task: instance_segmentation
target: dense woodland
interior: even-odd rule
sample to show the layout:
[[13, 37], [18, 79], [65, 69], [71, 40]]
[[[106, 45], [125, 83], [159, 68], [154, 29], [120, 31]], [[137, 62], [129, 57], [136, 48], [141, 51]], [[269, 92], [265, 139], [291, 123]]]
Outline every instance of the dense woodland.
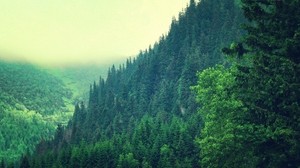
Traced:
[[102, 77], [90, 85], [89, 101], [76, 104], [74, 115], [67, 126], [59, 125], [52, 141], [43, 141], [38, 145], [34, 154], [25, 154], [20, 161], [13, 164], [3, 161], [0, 166], [33, 167], [192, 167], [299, 167], [300, 163], [300, 120], [300, 88], [299, 75], [300, 35], [300, 4], [298, 0], [267, 1], [201, 0], [198, 4], [191, 0], [189, 6], [179, 15], [178, 19], [173, 19], [168, 34], [161, 37], [156, 44], [143, 51], [135, 58], [128, 59], [125, 64], [110, 67], [105, 81]]
[[55, 132], [55, 120], [52, 122], [46, 122], [45, 118], [48, 116], [54, 116], [54, 114], [58, 112], [67, 111], [67, 107], [64, 99], [69, 99], [72, 93], [63, 85], [61, 80], [59, 80], [52, 75], [34, 66], [24, 63], [15, 63], [3, 61], [0, 61], [0, 131], [0, 159], [12, 161], [18, 159], [24, 152], [33, 152], [35, 146], [43, 139], [48, 139], [52, 138]]
[[239, 25], [245, 21], [238, 3], [231, 1], [202, 1], [199, 5], [192, 1], [189, 6], [180, 14], [178, 18], [173, 20], [168, 34], [161, 37], [157, 43], [146, 50], [140, 52], [136, 58], [129, 58], [123, 65], [110, 67], [106, 79], [101, 78], [90, 86], [89, 104], [80, 103], [76, 105], [74, 116], [67, 127], [59, 127], [54, 140], [50, 142], [43, 142], [37, 147], [36, 157], [25, 156], [24, 163], [28, 157], [31, 167], [60, 167], [139, 167], [143, 166], [154, 167], [199, 167], [199, 147], [195, 140], [199, 135], [203, 123], [200, 114], [196, 111], [199, 106], [196, 102], [196, 97], [190, 87], [197, 84], [197, 72], [218, 64], [229, 65], [221, 51], [222, 48], [228, 46], [233, 41], [237, 40], [243, 33]]
[[[53, 138], [57, 124], [67, 125], [67, 124], [73, 113], [75, 104], [81, 100], [88, 94], [88, 88], [81, 86], [96, 78], [95, 76], [106, 70], [97, 66], [85, 67], [81, 66], [76, 68], [67, 67], [63, 68], [44, 68], [23, 62], [18, 63], [0, 60], [0, 160], [11, 161], [17, 160], [26, 152], [32, 153], [38, 143], [42, 140], [48, 140]], [[92, 73], [90, 72], [93, 70], [99, 70]]]
[[20, 110], [24, 110], [24, 108], [46, 115], [48, 114], [52, 114], [56, 111], [61, 111], [66, 106], [63, 98], [70, 98], [72, 94], [68, 89], [66, 89], [61, 80], [57, 79], [53, 75], [34, 66], [27, 63], [15, 63], [4, 61], [0, 61], [0, 79], [1, 93], [4, 97], [4, 94], [11, 96], [0, 100], [13, 107], [19, 108]]

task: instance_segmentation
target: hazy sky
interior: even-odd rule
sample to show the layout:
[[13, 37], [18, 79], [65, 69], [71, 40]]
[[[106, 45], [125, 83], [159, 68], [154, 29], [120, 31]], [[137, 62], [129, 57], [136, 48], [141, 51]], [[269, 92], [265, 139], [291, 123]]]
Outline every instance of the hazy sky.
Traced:
[[179, 12], [186, 7], [189, 0], [0, 0], [0, 57], [21, 58], [32, 62], [53, 64], [71, 62], [100, 62], [104, 63], [117, 58], [137, 55], [139, 51], [148, 48], [148, 46], [158, 40], [160, 36], [168, 31], [173, 16], [177, 17]]

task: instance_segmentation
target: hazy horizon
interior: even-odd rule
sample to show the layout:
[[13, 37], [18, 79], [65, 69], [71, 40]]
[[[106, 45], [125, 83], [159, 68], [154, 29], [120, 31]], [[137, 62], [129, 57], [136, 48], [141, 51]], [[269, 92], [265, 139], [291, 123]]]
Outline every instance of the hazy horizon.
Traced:
[[108, 64], [115, 61], [124, 60], [128, 57], [137, 55], [139, 51], [147, 48], [158, 40], [160, 36], [168, 32], [173, 17], [177, 17], [179, 13], [187, 6], [189, 0], [166, 0], [162, 1], [156, 0], [134, 0], [94, 1], [74, 0], [70, 1], [52, 0], [47, 0], [43, 1], [37, 0], [25, 1], [11, 0], [9, 1], [0, 1], [0, 8], [1, 12], [0, 19], [0, 58], [8, 60], [23, 60], [31, 63], [35, 63], [45, 65], [66, 64], [87, 63], [104, 63]]

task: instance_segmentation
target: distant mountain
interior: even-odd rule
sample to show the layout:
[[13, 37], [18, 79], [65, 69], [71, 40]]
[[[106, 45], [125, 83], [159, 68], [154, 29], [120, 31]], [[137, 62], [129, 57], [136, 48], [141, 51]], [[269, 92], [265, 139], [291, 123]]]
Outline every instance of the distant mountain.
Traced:
[[89, 85], [93, 84], [94, 81], [98, 81], [100, 76], [106, 76], [109, 66], [100, 64], [99, 65], [95, 64], [80, 64], [76, 65], [71, 65], [59, 67], [51, 67], [46, 69], [47, 71], [48, 72], [62, 80], [65, 85], [72, 91], [73, 95], [72, 94], [73, 103], [75, 104], [79, 102], [83, 101], [87, 102], [88, 100], [89, 89], [90, 89]]

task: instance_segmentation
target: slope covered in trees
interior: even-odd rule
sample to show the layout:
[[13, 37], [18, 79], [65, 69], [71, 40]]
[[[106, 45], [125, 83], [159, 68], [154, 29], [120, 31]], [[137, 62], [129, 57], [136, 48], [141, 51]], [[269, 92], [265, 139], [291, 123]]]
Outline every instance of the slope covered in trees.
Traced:
[[35, 145], [44, 140], [53, 138], [57, 124], [61, 124], [66, 125], [73, 113], [75, 103], [87, 96], [88, 92], [82, 85], [87, 83], [97, 75], [102, 74], [98, 71], [89, 73], [96, 69], [103, 72], [106, 67], [98, 66], [89, 67], [79, 66], [71, 68], [44, 68], [26, 63], [11, 62], [0, 60], [0, 160], [11, 161], [17, 160], [20, 156], [26, 152], [33, 152]]
[[[299, 89], [300, 19], [300, 1], [276, 1], [270, 0], [262, 1], [242, 0], [240, 4], [233, 1], [203, 0], [198, 4], [191, 0], [190, 5], [180, 16], [178, 20], [173, 20], [169, 33], [161, 38], [157, 44], [140, 53], [136, 59], [128, 60], [125, 65], [118, 68], [111, 66], [106, 80], [101, 78], [90, 87], [90, 96], [88, 106], [82, 103], [76, 105], [74, 115], [67, 128], [59, 127], [53, 141], [41, 143], [35, 155], [23, 157], [20, 163], [21, 167], [210, 167], [299, 167], [300, 159], [299, 93]], [[244, 21], [237, 5], [241, 5], [248, 22], [244, 27], [245, 33], [241, 40], [236, 40], [239, 36], [237, 24]], [[224, 62], [220, 49], [232, 41], [239, 41], [222, 50], [228, 55], [229, 63]], [[195, 96], [189, 89], [192, 84], [199, 106], [194, 101]], [[194, 75], [198, 71], [198, 81]]]
[[[87, 111], [84, 118], [76, 118], [77, 114], [74, 115], [73, 121], [82, 124], [78, 127], [88, 134], [77, 136], [90, 141], [96, 140], [104, 131], [111, 135], [115, 133], [121, 133], [115, 128], [117, 123], [123, 131], [129, 124], [129, 120], [140, 120], [146, 113], [150, 116], [155, 116], [159, 113], [165, 114], [168, 121], [174, 115], [186, 119], [190, 117], [195, 112], [196, 108], [195, 97], [192, 93], [189, 87], [196, 84], [196, 72], [202, 70], [215, 64], [225, 62], [221, 52], [221, 48], [229, 44], [229, 42], [240, 36], [239, 25], [242, 21], [240, 10], [233, 1], [204, 1], [199, 4], [192, 1], [190, 5], [184, 12], [180, 14], [178, 20], [173, 20], [168, 34], [161, 37], [158, 43], [139, 54], [136, 58], [128, 59], [126, 63], [118, 67], [112, 66], [109, 70], [105, 81], [102, 77], [98, 81], [91, 85], [89, 102]], [[122, 122], [112, 123], [117, 116]]]
[[6, 103], [13, 107], [22, 108], [35, 111], [43, 115], [52, 114], [57, 111], [63, 111], [65, 106], [63, 98], [70, 98], [72, 93], [64, 86], [61, 80], [56, 78], [52, 75], [32, 65], [24, 63], [16, 63], [1, 61], [0, 64], [0, 79], [1, 93], [11, 96], [17, 102], [13, 102], [7, 101]]
[[190, 89], [190, 86], [195, 85], [197, 80], [196, 72], [219, 63], [228, 66], [221, 52], [222, 48], [230, 44], [230, 42], [238, 39], [242, 33], [239, 26], [244, 20], [238, 5], [235, 0], [202, 0], [199, 4], [191, 0], [189, 6], [180, 14], [178, 19], [173, 19], [170, 29], [167, 35], [161, 37], [155, 45], [142, 52], [135, 58], [127, 60], [125, 64], [118, 66], [112, 66], [109, 70], [106, 80], [101, 78], [90, 86], [89, 101], [87, 105], [80, 103], [76, 105], [73, 117], [66, 129], [60, 126], [53, 141], [40, 143], [37, 152], [31, 157], [24, 157], [20, 164], [28, 164], [33, 167], [160, 167], [199, 167], [199, 149], [193, 140], [199, 135], [202, 124], [201, 118], [197, 110], [198, 106], [195, 100], [195, 96]]
[[65, 87], [61, 81], [48, 73], [38, 68], [26, 63], [15, 63], [3, 61], [0, 61], [0, 140], [0, 160], [9, 160], [11, 161], [19, 158], [25, 152], [31, 152], [34, 150], [34, 146], [43, 139], [49, 139], [54, 135], [55, 129], [55, 122], [59, 122], [59, 120], [53, 120], [49, 121], [49, 117], [59, 112], [65, 112], [69, 111], [65, 100], [69, 99], [72, 93]]

